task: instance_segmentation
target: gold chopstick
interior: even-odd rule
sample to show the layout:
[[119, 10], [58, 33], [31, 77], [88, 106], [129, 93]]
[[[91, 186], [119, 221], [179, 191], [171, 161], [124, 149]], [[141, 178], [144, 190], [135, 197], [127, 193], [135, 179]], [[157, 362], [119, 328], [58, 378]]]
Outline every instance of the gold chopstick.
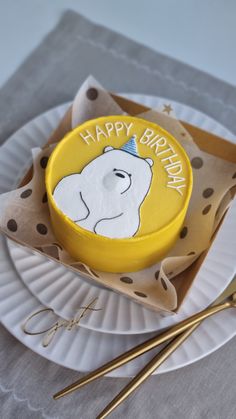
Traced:
[[[174, 326], [165, 332], [147, 340], [121, 355], [80, 379], [56, 393], [53, 397], [54, 399], [58, 399], [76, 390], [115, 369], [158, 346], [168, 340], [171, 339], [210, 316], [225, 309], [236, 306], [236, 299], [234, 298], [223, 303], [212, 306], [201, 312], [196, 314]], [[234, 284], [233, 291], [236, 291], [236, 278], [233, 282]], [[228, 296], [224, 294], [224, 299]], [[232, 291], [232, 287], [231, 285], [230, 291]]]
[[[202, 321], [200, 321], [192, 326], [184, 332], [175, 338], [168, 344], [156, 355], [152, 359], [120, 392], [106, 407], [98, 416], [97, 419], [102, 419], [106, 417], [117, 407], [149, 377], [188, 337], [198, 328]], [[212, 303], [211, 307], [217, 306], [221, 301], [223, 301], [231, 295], [233, 304], [231, 305], [235, 307], [236, 293], [235, 295], [236, 287], [236, 276], [229, 285], [217, 299]]]
[[97, 419], [103, 419], [106, 417], [117, 407], [125, 400], [129, 397], [129, 395], [135, 391], [157, 368], [180, 346], [193, 332], [200, 324], [201, 322], [195, 324], [184, 332], [176, 337], [168, 344], [157, 354], [153, 357], [151, 361], [128, 383], [121, 391], [106, 407], [97, 417]]

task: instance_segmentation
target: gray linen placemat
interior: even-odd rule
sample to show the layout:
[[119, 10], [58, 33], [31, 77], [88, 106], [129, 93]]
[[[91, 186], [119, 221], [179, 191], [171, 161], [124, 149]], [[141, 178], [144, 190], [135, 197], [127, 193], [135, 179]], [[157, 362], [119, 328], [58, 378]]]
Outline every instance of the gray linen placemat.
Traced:
[[[72, 99], [79, 85], [91, 73], [109, 90], [150, 94], [162, 96], [188, 104], [215, 118], [235, 132], [236, 105], [236, 88], [195, 69], [151, 50], [107, 29], [93, 24], [75, 13], [68, 11], [63, 16], [56, 28], [50, 33], [22, 65], [0, 91], [0, 142], [6, 140], [13, 132], [30, 119], [49, 108]], [[58, 366], [35, 354], [26, 348], [0, 326], [0, 417], [4, 419], [25, 418], [70, 418], [93, 419], [128, 380], [122, 379], [103, 378], [69, 397], [55, 403], [50, 397], [53, 392], [77, 378], [77, 373]], [[112, 418], [189, 419], [233, 419], [235, 415], [235, 403], [236, 371], [234, 339], [215, 353], [195, 364], [178, 371], [151, 378], [136, 392], [113, 414]]]

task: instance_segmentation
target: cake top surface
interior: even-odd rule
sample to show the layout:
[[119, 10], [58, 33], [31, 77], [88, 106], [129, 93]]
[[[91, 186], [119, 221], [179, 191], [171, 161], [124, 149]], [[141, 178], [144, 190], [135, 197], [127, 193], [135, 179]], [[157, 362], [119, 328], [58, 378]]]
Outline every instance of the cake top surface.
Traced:
[[51, 156], [47, 170], [54, 173], [48, 186], [53, 195], [56, 205], [65, 216], [84, 229], [103, 236], [113, 238], [126, 238], [139, 237], [153, 233], [170, 225], [182, 211], [186, 210], [192, 186], [192, 176], [191, 167], [186, 153], [173, 136], [154, 123], [134, 117], [120, 115], [103, 117], [88, 121], [69, 133], [56, 147]]

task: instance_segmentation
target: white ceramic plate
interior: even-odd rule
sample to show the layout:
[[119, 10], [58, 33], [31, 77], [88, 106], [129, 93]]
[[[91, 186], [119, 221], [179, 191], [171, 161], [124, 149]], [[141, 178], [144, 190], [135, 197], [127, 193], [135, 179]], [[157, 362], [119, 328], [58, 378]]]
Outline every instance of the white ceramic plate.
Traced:
[[[236, 266], [236, 259], [233, 251], [234, 235], [236, 228], [236, 218], [231, 210], [227, 216], [229, 220], [229, 228], [224, 224], [222, 229], [196, 278], [192, 288], [178, 315], [163, 317], [124, 297], [105, 288], [99, 287], [91, 281], [86, 280], [79, 275], [37, 253], [32, 252], [9, 241], [9, 250], [17, 270], [28, 289], [45, 305], [54, 309], [55, 313], [66, 319], [71, 318], [77, 307], [84, 305], [98, 297], [99, 305], [104, 309], [82, 319], [81, 325], [87, 328], [108, 333], [134, 334], [151, 332], [170, 325], [204, 308], [211, 303], [226, 286], [234, 274]], [[21, 129], [5, 144], [4, 149], [7, 154], [4, 166], [0, 167], [1, 185], [5, 190], [10, 187], [9, 177], [13, 166], [20, 171], [22, 164], [26, 164], [30, 156], [29, 149], [35, 145], [41, 145], [46, 142], [51, 130], [55, 128], [69, 104], [65, 104], [49, 111], [30, 122]], [[233, 140], [234, 136], [224, 127], [209, 117], [187, 106], [171, 101], [172, 106], [178, 118], [186, 121], [223, 137]], [[128, 95], [129, 98], [153, 108], [169, 103], [167, 99], [138, 95]], [[12, 178], [15, 183], [15, 171]]]
[[[39, 354], [57, 363], [69, 368], [80, 371], [88, 371], [93, 369], [143, 340], [143, 335], [116, 335], [94, 332], [85, 328], [75, 329], [69, 332], [64, 330], [59, 332], [52, 343], [45, 349], [42, 345], [42, 336], [27, 336], [22, 331], [22, 324], [29, 315], [43, 307], [39, 302], [29, 291], [20, 279], [9, 256], [8, 249], [4, 238], [0, 236], [0, 319], [3, 324], [17, 339]], [[182, 367], [196, 361], [214, 351], [235, 336], [236, 326], [236, 318], [234, 310], [220, 313], [213, 318], [204, 322], [199, 328], [161, 367], [157, 372], [162, 373]], [[26, 157], [30, 158], [29, 148], [33, 145], [26, 135], [22, 131], [20, 136], [19, 132], [0, 148], [0, 167], [6, 167], [5, 172], [0, 177], [0, 193], [9, 190], [17, 181], [18, 169], [16, 164], [23, 165]], [[113, 376], [127, 376], [135, 374], [147, 361], [151, 354], [134, 361], [118, 370], [113, 372]], [[225, 225], [227, 229], [231, 228], [230, 217], [226, 218]], [[45, 320], [41, 319], [37, 327], [43, 329]], [[46, 135], [50, 135], [50, 125], [45, 125]], [[62, 115], [65, 109], [61, 107], [58, 111]], [[39, 127], [35, 129], [35, 136], [38, 131]], [[20, 154], [19, 148], [25, 152]], [[236, 211], [234, 206], [230, 211]], [[14, 154], [15, 147], [18, 153]], [[226, 247], [229, 243], [223, 243]], [[200, 296], [195, 295], [196, 300]], [[148, 334], [145, 338], [152, 336]]]

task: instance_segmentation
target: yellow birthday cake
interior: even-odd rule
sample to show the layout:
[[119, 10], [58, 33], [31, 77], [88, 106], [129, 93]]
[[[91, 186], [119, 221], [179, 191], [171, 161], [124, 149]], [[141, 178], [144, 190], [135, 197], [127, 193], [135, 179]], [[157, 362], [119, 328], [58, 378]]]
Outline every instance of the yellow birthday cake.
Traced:
[[143, 269], [162, 259], [174, 244], [182, 226], [192, 191], [192, 174], [190, 162], [184, 150], [174, 137], [157, 125], [139, 118], [119, 115], [99, 118], [87, 121], [68, 134], [55, 148], [50, 157], [46, 172], [46, 186], [52, 225], [57, 238], [74, 258], [97, 270], [112, 272], [128, 272]]

